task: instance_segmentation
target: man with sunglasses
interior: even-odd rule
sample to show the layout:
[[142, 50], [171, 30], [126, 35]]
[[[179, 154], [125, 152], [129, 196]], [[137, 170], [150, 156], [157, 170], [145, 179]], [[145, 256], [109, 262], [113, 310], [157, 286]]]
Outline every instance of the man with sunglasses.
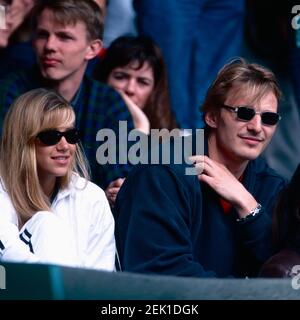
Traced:
[[197, 170], [197, 175], [186, 175], [187, 164], [169, 164], [147, 165], [135, 167], [125, 182], [118, 195], [115, 212], [117, 244], [123, 270], [130, 271], [184, 276], [215, 277], [247, 277], [256, 276], [262, 263], [272, 254], [270, 230], [271, 226], [271, 215], [278, 194], [285, 185], [285, 181], [277, 174], [259, 157], [272, 138], [280, 117], [277, 113], [280, 91], [273, 73], [261, 66], [238, 59], [224, 66], [209, 89], [203, 107], [205, 122], [205, 155], [195, 155], [190, 158]]
[[116, 133], [116, 154], [118, 154], [118, 143], [119, 121], [126, 121], [128, 131], [134, 128], [131, 116], [122, 98], [115, 90], [92, 79], [85, 74], [88, 63], [99, 54], [102, 46], [103, 14], [94, 0], [45, 0], [38, 1], [33, 10], [33, 23], [34, 33], [33, 44], [37, 57], [38, 65], [31, 70], [22, 71], [8, 76], [0, 81], [0, 131], [2, 127], [2, 122], [9, 107], [15, 98], [32, 89], [43, 87], [52, 88], [70, 102], [76, 113], [77, 124], [83, 146], [91, 167], [93, 181], [104, 188], [112, 181], [125, 176], [131, 167], [126, 164], [113, 164], [99, 165], [96, 160], [96, 152], [101, 142], [96, 141], [97, 131], [106, 127]]

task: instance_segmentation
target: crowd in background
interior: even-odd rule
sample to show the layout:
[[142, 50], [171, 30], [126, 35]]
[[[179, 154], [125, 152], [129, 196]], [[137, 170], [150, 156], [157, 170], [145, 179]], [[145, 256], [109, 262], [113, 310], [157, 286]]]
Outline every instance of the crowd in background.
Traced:
[[[0, 0], [6, 14], [6, 28], [0, 31], [0, 127], [2, 140], [0, 162], [1, 188], [0, 199], [7, 204], [7, 218], [1, 217], [0, 238], [0, 253], [9, 260], [18, 255], [25, 261], [59, 263], [74, 266], [114, 270], [114, 255], [121, 251], [121, 268], [132, 271], [180, 275], [215, 276], [234, 276], [257, 275], [262, 264], [275, 252], [288, 249], [298, 253], [299, 233], [299, 206], [295, 189], [299, 182], [300, 145], [297, 138], [300, 128], [300, 82], [298, 68], [300, 64], [300, 32], [293, 20], [297, 15], [293, 0], [281, 3], [239, 0], [87, 0], [76, 7], [73, 0], [13, 0]], [[196, 167], [203, 161], [212, 169], [193, 183], [193, 188], [172, 168], [167, 173], [157, 168], [145, 169], [117, 162], [102, 164], [98, 162], [99, 141], [105, 142], [97, 132], [104, 127], [117, 133], [120, 121], [126, 121], [127, 131], [135, 129], [148, 138], [152, 129], [178, 129], [178, 136], [185, 136], [187, 130], [205, 128], [206, 156], [193, 162]], [[235, 223], [222, 216], [218, 232], [228, 244], [224, 249], [232, 259], [225, 269], [219, 266], [223, 258], [216, 259], [208, 255], [220, 245], [212, 238], [209, 245], [202, 245], [216, 230], [209, 232], [212, 222], [204, 218], [205, 232], [189, 224], [202, 209], [218, 213], [236, 212]], [[265, 144], [257, 154], [243, 154], [227, 144], [231, 136], [213, 104], [223, 113], [235, 114], [239, 124], [244, 124], [249, 132], [255, 132], [256, 138], [247, 143], [252, 147], [259, 141]], [[44, 212], [56, 212], [71, 227], [70, 243], [55, 257], [55, 241], [52, 248], [41, 245], [27, 253], [25, 244], [42, 243], [57, 225], [57, 221], [48, 221]], [[45, 99], [62, 107], [37, 110], [34, 116], [41, 120], [36, 128], [30, 122], [21, 124], [31, 116], [24, 112], [22, 120], [16, 113], [26, 106], [34, 108], [44, 105]], [[276, 250], [264, 247], [261, 242], [271, 231], [271, 222], [264, 216], [266, 212], [275, 217]], [[59, 166], [68, 168], [62, 172], [40, 164], [47, 148], [49, 157]], [[10, 147], [17, 134], [25, 138], [17, 145], [21, 151], [19, 158], [13, 156]], [[268, 165], [278, 173], [278, 177], [266, 167], [250, 165], [261, 153]], [[81, 223], [75, 207], [81, 200], [80, 209], [90, 211], [88, 220]], [[242, 242], [248, 254], [241, 252], [236, 222], [243, 228]], [[194, 252], [183, 255], [187, 243], [192, 243], [193, 250], [202, 250], [199, 256]], [[211, 274], [196, 266], [194, 259], [216, 272]], [[219, 195], [217, 201], [205, 187], [198, 190], [199, 181]], [[73, 191], [86, 178], [88, 188], [81, 192]], [[141, 241], [147, 230], [154, 236], [153, 242]], [[227, 81], [235, 71], [237, 77], [223, 88], [218, 81]], [[140, 243], [143, 252], [126, 248], [133, 243]], [[122, 148], [120, 137], [113, 143], [116, 151]], [[261, 191], [262, 185], [273, 188], [268, 195]], [[170, 214], [171, 223], [164, 221], [163, 210]], [[248, 159], [232, 166], [234, 157]], [[213, 174], [214, 169], [226, 178], [219, 180]], [[223, 183], [233, 188], [225, 191], [217, 185]], [[116, 221], [116, 246], [113, 233], [114, 225], [113, 214]], [[262, 111], [254, 111], [251, 105], [258, 104]], [[7, 170], [10, 162], [20, 169]], [[212, 207], [203, 209], [202, 198]], [[231, 63], [244, 71], [231, 70]], [[70, 193], [59, 198], [66, 187]], [[80, 169], [80, 163], [87, 163], [86, 170]], [[136, 203], [137, 196], [147, 210]], [[161, 246], [171, 246], [169, 251], [161, 250]], [[165, 238], [155, 241], [155, 233]], [[253, 124], [258, 115], [261, 124]], [[91, 176], [83, 174], [90, 167]], [[152, 204], [158, 199], [161, 207]], [[186, 233], [192, 234], [191, 239], [186, 239]], [[249, 182], [250, 171], [254, 182]], [[262, 236], [258, 241], [255, 231]], [[168, 187], [172, 195], [166, 196]], [[237, 190], [240, 200], [233, 194]], [[179, 201], [176, 211], [173, 204]], [[191, 199], [191, 189], [196, 200]], [[218, 209], [211, 209], [217, 203]]]

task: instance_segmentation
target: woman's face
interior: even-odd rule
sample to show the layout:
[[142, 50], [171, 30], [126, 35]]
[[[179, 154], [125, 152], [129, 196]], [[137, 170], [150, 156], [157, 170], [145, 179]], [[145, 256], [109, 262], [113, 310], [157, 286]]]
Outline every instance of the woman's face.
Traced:
[[[52, 145], [48, 145], [44, 143], [37, 137], [35, 144], [36, 154], [37, 167], [39, 178], [44, 182], [53, 180], [54, 182], [57, 177], [61, 177], [66, 175], [69, 169], [75, 154], [76, 148], [76, 144], [72, 144], [67, 141], [65, 136], [62, 136], [56, 144]], [[73, 128], [62, 127], [55, 129], [60, 132], [66, 132]]]
[[110, 74], [108, 78], [108, 84], [114, 88], [118, 91], [123, 93], [129, 97], [136, 105], [142, 109], [145, 107], [146, 103], [154, 88], [154, 76], [152, 68], [147, 61], [144, 63], [141, 68], [137, 69], [138, 64], [137, 60], [123, 67], [118, 67], [113, 69]]

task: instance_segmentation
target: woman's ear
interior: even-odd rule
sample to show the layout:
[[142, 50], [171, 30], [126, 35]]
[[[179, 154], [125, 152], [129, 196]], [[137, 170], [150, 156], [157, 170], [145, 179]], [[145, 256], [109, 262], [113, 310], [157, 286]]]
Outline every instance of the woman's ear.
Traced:
[[218, 123], [219, 115], [216, 111], [207, 111], [204, 117], [206, 125], [212, 128], [216, 128], [218, 127]]

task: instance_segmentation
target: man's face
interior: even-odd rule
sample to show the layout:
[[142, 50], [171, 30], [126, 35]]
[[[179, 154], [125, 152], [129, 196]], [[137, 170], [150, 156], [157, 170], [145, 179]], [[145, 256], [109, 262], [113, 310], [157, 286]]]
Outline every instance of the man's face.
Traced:
[[[262, 123], [260, 114], [257, 114], [249, 121], [242, 121], [238, 119], [236, 114], [230, 110], [221, 108], [219, 115], [216, 116], [214, 129], [211, 133], [215, 135], [216, 147], [221, 156], [226, 162], [226, 159], [233, 161], [243, 162], [248, 160], [252, 160], [258, 157], [266, 147], [270, 141], [276, 129], [276, 125], [266, 125]], [[269, 92], [258, 101], [254, 105], [249, 102], [254, 100], [245, 97], [241, 94], [229, 95], [225, 102], [226, 105], [234, 107], [241, 106], [252, 106], [256, 112], [263, 112], [268, 111], [273, 112], [277, 112], [278, 104], [276, 97], [273, 92]]]
[[70, 80], [81, 81], [83, 75], [88, 61], [91, 57], [91, 49], [90, 44], [87, 39], [87, 32], [85, 24], [83, 22], [79, 21], [74, 24], [63, 26], [55, 21], [52, 11], [48, 9], [45, 9], [38, 19], [36, 34], [34, 41], [34, 46], [36, 51], [41, 72], [46, 79], [58, 81]]

